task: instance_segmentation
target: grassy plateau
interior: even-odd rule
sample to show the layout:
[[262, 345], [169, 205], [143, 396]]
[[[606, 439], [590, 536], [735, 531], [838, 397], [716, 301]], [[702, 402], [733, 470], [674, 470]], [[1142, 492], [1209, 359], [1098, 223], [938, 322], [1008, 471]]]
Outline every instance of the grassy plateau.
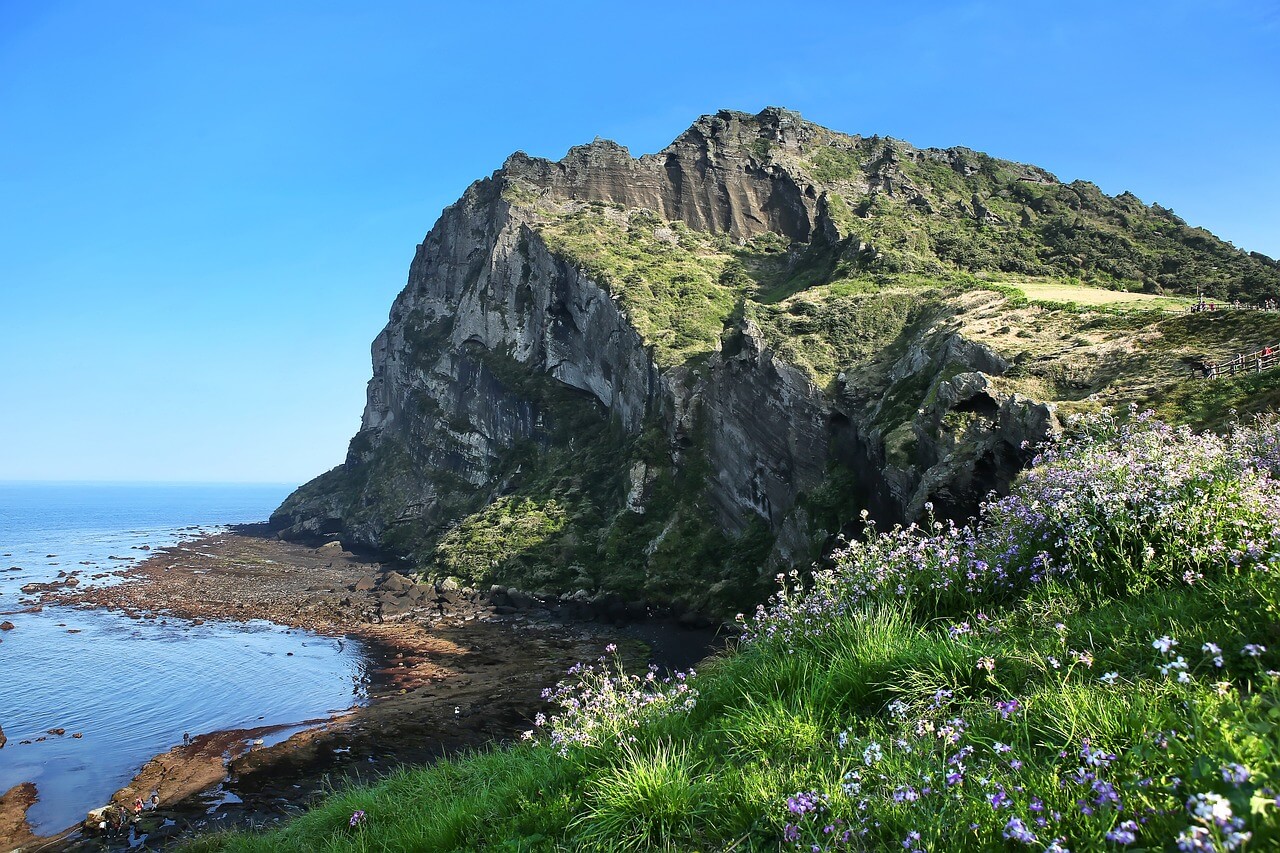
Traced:
[[1103, 413], [1077, 418], [1064, 439], [1044, 448], [1007, 497], [993, 498], [968, 526], [933, 523], [879, 532], [874, 525], [836, 551], [831, 567], [808, 576], [786, 575], [771, 602], [740, 618], [741, 639], [695, 673], [625, 673], [612, 651], [569, 672], [523, 739], [395, 775], [373, 786], [342, 790], [304, 816], [268, 833], [207, 836], [191, 850], [261, 851], [394, 850], [1187, 850], [1273, 849], [1280, 840], [1280, 463], [1280, 426], [1266, 422], [1217, 435], [1167, 427], [1149, 415]]

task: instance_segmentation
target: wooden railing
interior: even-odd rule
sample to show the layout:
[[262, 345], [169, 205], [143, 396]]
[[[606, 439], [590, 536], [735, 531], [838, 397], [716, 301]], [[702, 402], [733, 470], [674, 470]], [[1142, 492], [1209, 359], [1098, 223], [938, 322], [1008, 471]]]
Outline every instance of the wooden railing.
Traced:
[[1222, 301], [1210, 300], [1202, 298], [1188, 306], [1187, 310], [1192, 313], [1219, 311], [1262, 311], [1273, 312], [1280, 311], [1280, 301], [1270, 299], [1258, 304], [1250, 304], [1238, 301]]
[[1242, 373], [1262, 372], [1280, 365], [1280, 343], [1245, 354], [1238, 354], [1229, 360], [1218, 362], [1205, 362], [1200, 374], [1205, 378], [1216, 378], [1224, 376], [1232, 376]]

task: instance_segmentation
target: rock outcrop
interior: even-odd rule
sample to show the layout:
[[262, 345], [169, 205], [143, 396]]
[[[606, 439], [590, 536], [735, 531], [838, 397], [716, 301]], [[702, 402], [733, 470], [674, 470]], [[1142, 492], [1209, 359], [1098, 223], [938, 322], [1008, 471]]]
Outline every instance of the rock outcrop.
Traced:
[[[1015, 228], [1007, 200], [965, 191], [954, 202], [926, 178], [935, 167], [957, 182], [990, 187], [995, 162], [1012, 183], [1063, 188], [1049, 173], [965, 151], [922, 152], [891, 140], [842, 136], [771, 108], [755, 116], [729, 112], [703, 118], [660, 153], [633, 159], [625, 148], [603, 140], [573, 149], [558, 163], [517, 154], [447, 209], [415, 253], [408, 279], [372, 349], [373, 369], [362, 425], [342, 465], [297, 490], [271, 519], [285, 538], [340, 537], [345, 546], [396, 554], [430, 573], [454, 574], [460, 558], [440, 543], [464, 541], [475, 584], [495, 582], [563, 594], [584, 586], [715, 610], [757, 594], [777, 566], [814, 559], [825, 540], [866, 506], [888, 522], [916, 518], [927, 510], [964, 517], [992, 490], [1005, 487], [1038, 443], [1058, 429], [1053, 402], [1008, 380], [1010, 358], [970, 334], [969, 316], [1004, 311], [998, 292], [922, 290], [873, 332], [882, 345], [857, 350], [857, 333], [831, 343], [839, 376], [831, 380], [782, 349], [776, 325], [763, 329], [757, 315], [779, 309], [741, 284], [743, 269], [782, 295], [843, 275], [900, 267], [914, 255], [882, 238], [878, 209], [932, 223], [942, 209], [980, 229]], [[661, 283], [695, 306], [722, 305], [706, 345], [672, 340], [655, 319]], [[575, 255], [568, 238], [593, 227], [616, 242], [596, 258]], [[658, 282], [653, 257], [686, 264]], [[845, 323], [833, 299], [819, 325]]]

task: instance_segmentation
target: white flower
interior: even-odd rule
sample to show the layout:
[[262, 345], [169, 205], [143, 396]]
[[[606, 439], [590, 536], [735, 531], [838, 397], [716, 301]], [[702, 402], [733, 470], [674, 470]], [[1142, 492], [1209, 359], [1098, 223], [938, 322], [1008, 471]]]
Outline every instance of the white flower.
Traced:
[[1152, 647], [1164, 654], [1169, 654], [1173, 648], [1177, 646], [1179, 642], [1166, 635], [1158, 638], [1152, 642]]
[[1223, 826], [1230, 821], [1233, 815], [1230, 803], [1223, 797], [1215, 793], [1210, 792], [1202, 794], [1193, 795], [1187, 802], [1187, 809], [1196, 818], [1204, 822], [1213, 822]]
[[1115, 684], [1119, 677], [1118, 672], [1113, 671], [1106, 673], [1099, 678], [1100, 681], [1106, 684], [1111, 685]]

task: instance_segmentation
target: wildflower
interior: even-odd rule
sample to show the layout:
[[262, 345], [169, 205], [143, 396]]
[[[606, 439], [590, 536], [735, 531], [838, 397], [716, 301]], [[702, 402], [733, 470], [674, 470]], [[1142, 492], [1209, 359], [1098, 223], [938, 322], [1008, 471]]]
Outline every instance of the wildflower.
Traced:
[[787, 799], [787, 807], [792, 814], [799, 815], [820, 811], [823, 807], [823, 796], [817, 792], [799, 792]]
[[1237, 785], [1243, 784], [1249, 780], [1251, 774], [1247, 767], [1236, 763], [1229, 763], [1221, 768], [1221, 774], [1224, 781], [1230, 783]]
[[1133, 844], [1137, 839], [1138, 824], [1132, 820], [1127, 820], [1122, 822], [1117, 826], [1106, 834], [1106, 840], [1119, 844], [1126, 845]]
[[353, 812], [349, 821], [349, 825], [352, 829], [362, 825], [366, 822], [366, 813], [362, 810], [357, 810]]
[[999, 754], [1004, 754], [1012, 751], [1012, 747], [1000, 742], [995, 742], [992, 747], [995, 752]]
[[1088, 651], [1076, 651], [1072, 653], [1076, 661], [1087, 668], [1092, 668], [1094, 661], [1093, 655]]
[[1018, 711], [1021, 707], [1020, 700], [1016, 699], [1001, 700], [995, 701], [995, 707], [1002, 719], [1007, 719]]
[[977, 668], [989, 672], [993, 672], [995, 667], [995, 660], [991, 657], [981, 657], [977, 663]]
[[1202, 794], [1193, 795], [1187, 802], [1186, 806], [1189, 813], [1198, 820], [1207, 823], [1211, 822], [1223, 827], [1231, 821], [1233, 814], [1230, 803], [1223, 797], [1215, 793], [1210, 792]]
[[1238, 830], [1232, 830], [1223, 840], [1223, 848], [1228, 851], [1236, 850], [1248, 841], [1252, 836], [1252, 832], [1242, 832]]
[[1181, 832], [1177, 839], [1177, 848], [1184, 853], [1215, 853], [1216, 849], [1211, 833], [1207, 829], [1197, 826], [1190, 826]]
[[863, 755], [864, 765], [871, 766], [883, 759], [883, 749], [879, 743], [871, 742], [865, 749]]
[[1178, 645], [1177, 641], [1166, 635], [1158, 638], [1152, 642], [1152, 647], [1156, 649], [1163, 654], [1167, 655]]
[[1224, 667], [1224, 660], [1221, 649], [1217, 644], [1206, 642], [1202, 647], [1202, 651], [1213, 656], [1212, 659], [1215, 667], [1220, 668]]
[[1247, 656], [1257, 658], [1266, 652], [1266, 646], [1257, 644], [1246, 644], [1242, 649], [1242, 653]]
[[1118, 759], [1114, 753], [1109, 753], [1102, 750], [1094, 750], [1091, 746], [1089, 739], [1084, 739], [1080, 753], [1080, 757], [1085, 764], [1096, 767], [1106, 767]]
[[618, 647], [615, 643], [611, 643], [606, 646], [604, 650], [607, 654], [611, 654], [616, 652]]
[[1100, 681], [1108, 685], [1113, 685], [1119, 679], [1119, 673], [1115, 671], [1111, 671], [1106, 673], [1099, 678]]
[[1002, 835], [1007, 839], [1013, 840], [1028, 845], [1036, 842], [1037, 838], [1025, 825], [1022, 820], [1015, 816], [1010, 818], [1005, 827]]
[[848, 747], [849, 737], [849, 732], [846, 730], [842, 730], [837, 737], [837, 743], [838, 749], [843, 750]]

